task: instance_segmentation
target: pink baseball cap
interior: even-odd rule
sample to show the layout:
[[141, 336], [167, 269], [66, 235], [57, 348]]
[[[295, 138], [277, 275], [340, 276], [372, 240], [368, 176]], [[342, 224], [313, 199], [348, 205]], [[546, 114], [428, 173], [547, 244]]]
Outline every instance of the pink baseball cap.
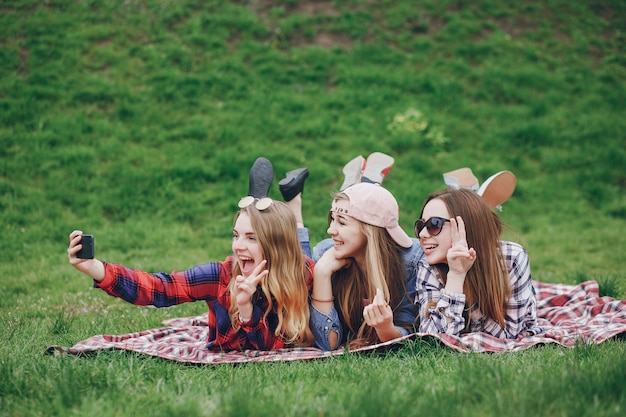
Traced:
[[375, 226], [385, 228], [393, 240], [402, 247], [407, 248], [411, 247], [413, 242], [399, 225], [399, 207], [395, 198], [390, 192], [378, 184], [370, 183], [358, 183], [349, 187], [342, 191], [349, 199], [349, 205], [347, 209], [338, 207], [334, 201], [330, 211], [352, 217], [362, 222]]

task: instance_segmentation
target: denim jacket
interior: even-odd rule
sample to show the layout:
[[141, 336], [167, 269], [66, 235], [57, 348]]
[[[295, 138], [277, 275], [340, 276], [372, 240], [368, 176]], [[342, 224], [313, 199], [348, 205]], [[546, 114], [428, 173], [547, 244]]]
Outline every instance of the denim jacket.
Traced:
[[[423, 258], [424, 254], [418, 239], [412, 238], [413, 243], [411, 247], [402, 250], [402, 257], [404, 263], [407, 295], [403, 299], [401, 308], [394, 313], [394, 322], [414, 323], [417, 315], [414, 303], [416, 292], [416, 271], [419, 260]], [[341, 345], [347, 340], [347, 330], [340, 322], [337, 310], [334, 306], [328, 314], [322, 313], [311, 304], [310, 309], [311, 316], [310, 321], [310, 326], [315, 338], [315, 346], [324, 350], [331, 350], [329, 339], [329, 331], [336, 331]], [[300, 243], [304, 251], [317, 262], [325, 251], [333, 246], [333, 241], [329, 238], [323, 240], [314, 247], [311, 254], [308, 229], [303, 228], [299, 230]], [[409, 329], [397, 327], [403, 336], [412, 333]]]

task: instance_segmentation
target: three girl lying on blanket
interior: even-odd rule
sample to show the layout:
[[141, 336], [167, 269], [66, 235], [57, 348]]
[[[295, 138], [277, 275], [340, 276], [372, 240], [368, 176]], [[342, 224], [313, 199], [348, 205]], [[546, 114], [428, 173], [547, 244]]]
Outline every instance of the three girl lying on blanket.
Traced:
[[484, 332], [500, 338], [518, 338], [542, 332], [537, 325], [535, 295], [526, 251], [516, 243], [499, 241], [503, 226], [494, 209], [509, 198], [515, 186], [515, 178], [507, 171], [492, 176], [480, 189], [468, 168], [444, 174], [448, 189], [428, 196], [415, 226], [416, 238], [409, 238], [399, 225], [398, 205], [392, 194], [380, 185], [393, 166], [393, 157], [377, 152], [365, 159], [359, 155], [344, 167], [345, 180], [332, 202], [327, 233], [332, 237], [319, 243], [311, 250], [301, 211], [303, 186], [309, 171], [305, 168], [290, 171], [278, 184], [286, 203], [267, 198], [273, 178], [273, 167], [267, 159], [259, 157], [250, 170], [249, 196], [241, 199], [233, 228], [232, 255], [221, 261], [195, 266], [185, 271], [150, 273], [94, 259], [81, 259], [76, 256], [81, 247], [81, 230], [71, 232], [68, 253], [70, 264], [92, 278], [96, 287], [134, 304], [161, 307], [200, 300], [208, 303], [208, 322], [210, 329], [207, 348], [213, 350], [271, 350], [287, 347], [316, 347], [329, 351], [346, 344], [356, 346], [388, 341], [414, 332], [459, 334], [465, 332]]

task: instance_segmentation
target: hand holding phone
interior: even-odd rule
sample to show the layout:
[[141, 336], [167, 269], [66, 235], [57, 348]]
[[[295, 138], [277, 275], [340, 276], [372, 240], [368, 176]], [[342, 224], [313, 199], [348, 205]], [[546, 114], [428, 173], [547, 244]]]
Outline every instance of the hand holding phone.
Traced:
[[83, 247], [76, 253], [76, 257], [82, 259], [93, 259], [95, 250], [94, 249], [94, 236], [91, 234], [82, 234], [80, 243]]

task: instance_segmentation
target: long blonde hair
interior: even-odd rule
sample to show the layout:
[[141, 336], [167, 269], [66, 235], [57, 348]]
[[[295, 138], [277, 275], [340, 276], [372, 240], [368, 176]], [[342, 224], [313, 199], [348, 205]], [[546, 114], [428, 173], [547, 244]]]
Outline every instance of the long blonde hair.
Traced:
[[[360, 224], [361, 232], [365, 235], [367, 243], [365, 248], [364, 265], [359, 265], [354, 261], [349, 268], [337, 270], [332, 277], [333, 292], [339, 316], [341, 320], [348, 328], [351, 337], [355, 338], [352, 343], [358, 345], [378, 343], [379, 339], [374, 328], [367, 326], [363, 318], [363, 310], [365, 301], [372, 301], [378, 288], [382, 289], [384, 297], [388, 302], [394, 312], [399, 308], [406, 293], [405, 272], [401, 254], [401, 247], [395, 242], [384, 228], [371, 225], [355, 219]], [[346, 194], [340, 193], [334, 197], [334, 201], [348, 200]], [[394, 323], [399, 326], [408, 327], [413, 323]]]
[[[267, 261], [266, 268], [270, 273], [260, 283], [261, 289], [268, 303], [264, 318], [273, 310], [277, 313], [278, 323], [274, 334], [284, 340], [286, 344], [300, 346], [312, 346], [314, 338], [309, 326], [309, 318], [310, 314], [308, 298], [307, 277], [309, 273], [306, 261], [298, 239], [296, 218], [293, 213], [283, 202], [274, 201], [268, 208], [260, 211], [253, 204], [240, 210], [235, 217], [235, 223], [241, 213], [246, 213], [249, 217], [258, 242]], [[236, 276], [242, 274], [238, 264], [234, 262], [232, 274], [233, 278], [230, 283], [231, 303], [229, 311], [233, 328], [239, 329], [238, 319], [239, 313], [233, 290]]]
[[[432, 194], [426, 199], [424, 206], [433, 199], [439, 199], [445, 204], [451, 217], [461, 216], [465, 225], [468, 247], [473, 247], [476, 251], [476, 260], [466, 275], [464, 286], [464, 292], [466, 296], [466, 306], [477, 305], [481, 313], [505, 327], [505, 312], [510, 294], [510, 288], [508, 272], [501, 247], [500, 238], [503, 228], [503, 224], [500, 218], [475, 192], [464, 189], [455, 190], [449, 189]], [[448, 269], [448, 264], [434, 265], [445, 285]]]

